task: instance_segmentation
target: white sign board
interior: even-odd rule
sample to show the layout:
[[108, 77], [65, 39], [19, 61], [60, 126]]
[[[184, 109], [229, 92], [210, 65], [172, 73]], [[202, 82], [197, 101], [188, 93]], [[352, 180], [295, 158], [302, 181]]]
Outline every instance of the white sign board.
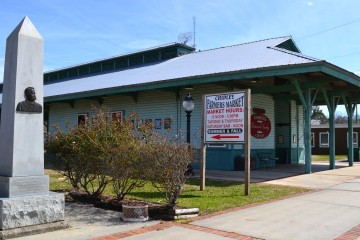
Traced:
[[207, 95], [204, 96], [204, 143], [245, 143], [245, 126], [246, 122], [245, 115], [245, 99], [246, 95], [244, 91], [239, 92], [235, 92]]

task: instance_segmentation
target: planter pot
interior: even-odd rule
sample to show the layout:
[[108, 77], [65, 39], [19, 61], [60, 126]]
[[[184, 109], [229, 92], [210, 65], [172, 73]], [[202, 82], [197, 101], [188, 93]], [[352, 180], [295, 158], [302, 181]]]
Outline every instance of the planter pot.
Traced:
[[149, 218], [148, 209], [148, 205], [123, 205], [122, 208], [122, 218], [124, 221], [133, 222], [143, 222], [148, 220]]

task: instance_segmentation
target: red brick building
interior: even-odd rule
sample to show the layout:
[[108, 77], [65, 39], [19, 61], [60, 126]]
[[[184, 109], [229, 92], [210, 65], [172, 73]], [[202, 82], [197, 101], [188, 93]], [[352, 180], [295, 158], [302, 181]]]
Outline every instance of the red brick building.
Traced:
[[[311, 138], [312, 154], [317, 155], [329, 155], [329, 124], [323, 124], [321, 125], [312, 125], [311, 130]], [[335, 151], [336, 155], [347, 155], [348, 143], [347, 137], [348, 131], [348, 124], [335, 124]], [[359, 146], [360, 128], [360, 124], [353, 124], [353, 144], [354, 150], [358, 150]], [[355, 155], [356, 157], [356, 151], [354, 151]]]

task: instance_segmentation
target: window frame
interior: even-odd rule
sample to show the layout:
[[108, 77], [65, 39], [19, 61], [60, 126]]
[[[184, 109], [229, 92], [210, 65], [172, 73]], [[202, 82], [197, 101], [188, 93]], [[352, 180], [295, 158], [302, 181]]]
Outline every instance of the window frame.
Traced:
[[[353, 141], [353, 148], [357, 148], [358, 146], [358, 132], [353, 132], [353, 139], [352, 137]], [[348, 136], [349, 132], [347, 132], [347, 148], [349, 148]], [[354, 143], [354, 139], [357, 141]], [[354, 138], [354, 134], [355, 135], [357, 136]]]
[[[322, 148], [329, 148], [329, 132], [320, 132], [319, 135], [319, 147]], [[325, 145], [323, 144], [321, 140], [322, 140], [322, 135], [327, 135], [327, 144]]]
[[311, 138], [310, 143], [311, 141], [311, 147], [315, 147], [315, 133], [313, 132], [311, 132]]

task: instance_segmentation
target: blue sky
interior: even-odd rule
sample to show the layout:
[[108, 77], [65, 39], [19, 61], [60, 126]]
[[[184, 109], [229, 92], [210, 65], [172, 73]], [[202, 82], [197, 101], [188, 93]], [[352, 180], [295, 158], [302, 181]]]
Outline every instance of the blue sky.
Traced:
[[43, 37], [45, 42], [44, 57], [44, 70], [47, 71], [109, 57], [163, 44], [177, 41], [179, 33], [193, 32], [193, 16], [196, 16], [196, 48], [202, 50], [220, 47], [274, 37], [292, 35], [303, 54], [325, 60], [360, 75], [360, 1], [355, 0], [244, 0], [103, 0], [2, 0], [0, 12], [0, 76], [3, 76], [6, 38], [26, 14]]

